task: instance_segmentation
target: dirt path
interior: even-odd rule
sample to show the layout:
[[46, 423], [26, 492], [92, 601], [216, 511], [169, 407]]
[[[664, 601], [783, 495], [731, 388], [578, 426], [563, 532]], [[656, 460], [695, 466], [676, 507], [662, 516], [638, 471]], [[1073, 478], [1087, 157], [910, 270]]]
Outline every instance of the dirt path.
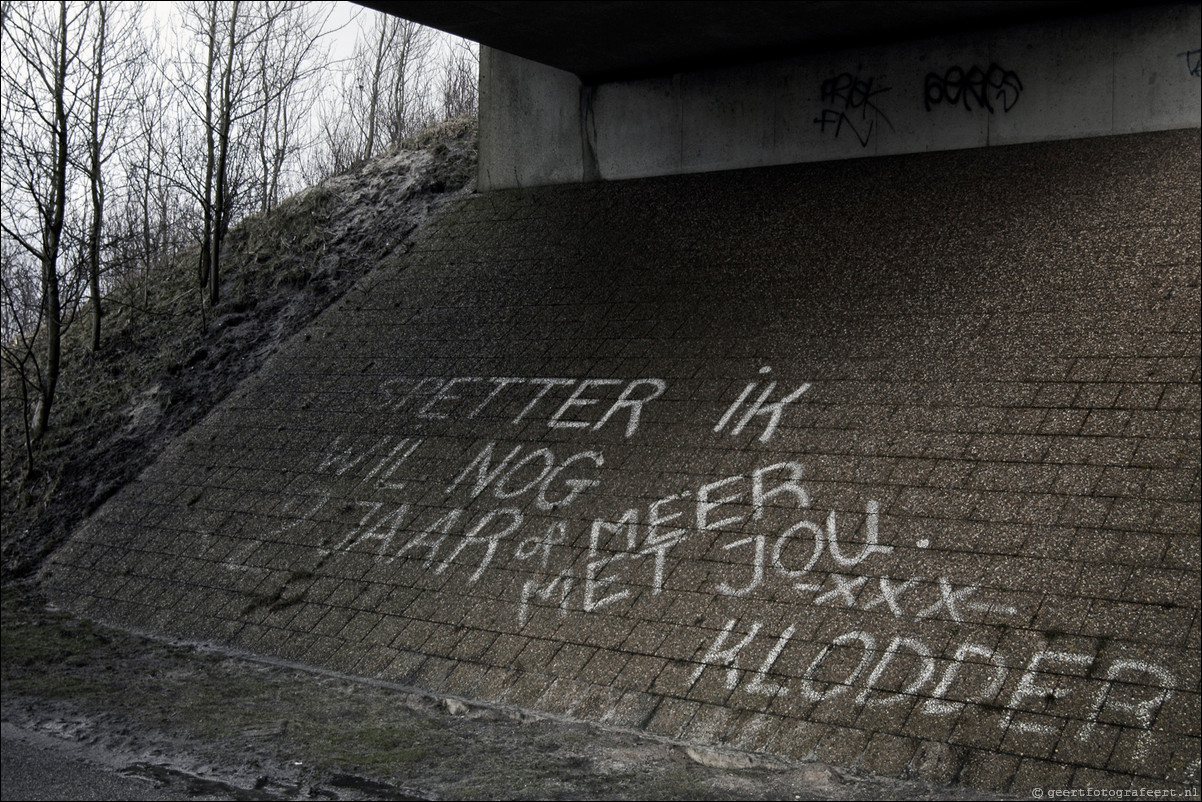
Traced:
[[790, 762], [748, 753], [690, 746], [640, 734], [426, 695], [407, 689], [211, 649], [199, 644], [168, 643], [97, 626], [48, 609], [18, 588], [7, 588], [4, 596], [2, 713], [6, 740], [15, 739], [144, 782], [162, 796], [220, 799], [980, 799], [995, 797], [957, 789], [873, 777], [823, 764]]

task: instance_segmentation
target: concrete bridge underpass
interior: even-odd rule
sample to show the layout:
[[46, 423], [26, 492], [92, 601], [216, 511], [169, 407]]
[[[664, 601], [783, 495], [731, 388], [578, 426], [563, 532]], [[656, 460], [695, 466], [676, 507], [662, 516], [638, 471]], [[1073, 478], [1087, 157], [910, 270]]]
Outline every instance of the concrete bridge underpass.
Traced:
[[1026, 795], [1034, 788], [1196, 791], [1199, 772], [1200, 82], [1198, 4], [966, 3], [397, 3], [375, 5], [482, 41], [479, 190], [421, 230], [406, 253], [384, 263], [82, 526], [41, 573], [48, 594], [79, 612], [126, 626], [205, 640], [440, 693], [641, 729], [665, 736]]

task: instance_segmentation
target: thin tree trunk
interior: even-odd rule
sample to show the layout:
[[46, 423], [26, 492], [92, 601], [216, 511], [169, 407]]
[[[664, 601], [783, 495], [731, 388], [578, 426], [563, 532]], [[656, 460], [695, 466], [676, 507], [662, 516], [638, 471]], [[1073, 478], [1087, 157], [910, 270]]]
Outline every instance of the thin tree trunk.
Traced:
[[236, 30], [240, 3], [235, 0], [231, 11], [228, 47], [222, 83], [219, 124], [217, 173], [215, 182], [214, 235], [210, 256], [209, 299], [210, 306], [216, 306], [219, 301], [221, 249], [229, 219], [227, 207], [226, 179], [229, 151], [229, 135], [232, 112], [232, 84], [233, 62], [236, 45]]
[[55, 167], [51, 203], [46, 212], [42, 254], [43, 301], [46, 305], [47, 341], [47, 353], [46, 370], [35, 427], [38, 438], [47, 430], [61, 367], [61, 303], [57, 267], [57, 262], [64, 222], [68, 157], [68, 133], [65, 94], [67, 63], [67, 11], [65, 1], [60, 3], [59, 47], [55, 65], [55, 128], [54, 147]]
[[104, 189], [102, 169], [102, 144], [100, 140], [100, 109], [104, 72], [104, 58], [107, 18], [107, 8], [102, 2], [99, 6], [97, 38], [94, 53], [94, 77], [91, 101], [90, 183], [93, 212], [89, 237], [89, 286], [92, 303], [91, 351], [95, 354], [100, 351], [102, 310], [100, 287], [100, 250], [104, 211]]
[[209, 50], [206, 68], [205, 109], [206, 153], [203, 207], [203, 227], [199, 268], [199, 284], [202, 290], [201, 302], [203, 311], [203, 291], [207, 287], [211, 270], [210, 255], [213, 226], [213, 188], [215, 164], [215, 140], [213, 106], [213, 82], [217, 43], [217, 6], [214, 2], [209, 9]]
[[379, 19], [380, 30], [380, 37], [378, 42], [369, 98], [368, 123], [368, 129], [363, 158], [370, 159], [374, 150], [379, 110], [380, 82], [382, 78], [384, 56], [390, 43], [386, 43], [386, 34], [389, 29], [390, 22], [387, 18]]

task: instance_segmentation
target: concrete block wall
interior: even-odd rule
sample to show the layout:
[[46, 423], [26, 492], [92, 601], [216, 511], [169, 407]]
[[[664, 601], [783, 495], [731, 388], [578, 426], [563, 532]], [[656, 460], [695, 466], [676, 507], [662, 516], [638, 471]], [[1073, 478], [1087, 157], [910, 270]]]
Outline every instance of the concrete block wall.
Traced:
[[485, 47], [481, 65], [480, 187], [484, 189], [629, 178], [1195, 127], [1202, 121], [1202, 86], [1199, 69], [1202, 12], [1196, 3], [1157, 5], [1088, 17], [887, 46], [820, 54], [743, 66], [584, 87], [575, 76]]
[[1192, 130], [691, 175], [478, 193], [452, 209], [309, 327], [84, 525], [48, 564], [41, 580], [51, 598], [92, 617], [454, 695], [716, 744], [1028, 795], [1032, 789], [1196, 789], [1200, 771], [1200, 319], [1200, 131]]

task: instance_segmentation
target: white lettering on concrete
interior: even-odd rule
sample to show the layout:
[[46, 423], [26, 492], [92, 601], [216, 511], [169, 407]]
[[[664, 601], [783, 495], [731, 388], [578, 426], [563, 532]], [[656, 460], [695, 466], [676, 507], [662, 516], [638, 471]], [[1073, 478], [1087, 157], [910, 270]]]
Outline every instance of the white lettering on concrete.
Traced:
[[[1045, 650], [1041, 649], [1032, 656], [1022, 676], [1007, 705], [1008, 711], [1004, 719], [1005, 724], [1021, 732], [1042, 733], [1051, 733], [1056, 731], [1056, 724], [1043, 724], [1027, 721], [1012, 721], [1015, 712], [1024, 701], [1032, 698], [1059, 699], [1069, 692], [1056, 681], [1058, 673], [1040, 669], [1041, 663], [1046, 663], [1087, 668], [1094, 662], [1091, 656], [1077, 653]], [[1049, 679], [1054, 684], [1039, 684], [1040, 679]]]
[[[768, 421], [758, 438], [761, 443], [770, 440], [779, 424], [786, 405], [794, 402], [812, 387], [806, 382], [781, 399], [770, 403], [768, 399], [777, 386], [777, 382], [771, 380], [755, 402], [748, 406], [740, 419], [730, 432], [732, 436], [739, 435], [752, 419], [759, 416], [768, 416]], [[753, 382], [747, 385], [736, 400], [729, 406], [713, 429], [714, 433], [720, 433], [734, 417], [739, 408], [751, 395], [759, 383]], [[759, 372], [764, 373], [770, 372], [771, 368], [765, 367]]]
[[[1156, 719], [1156, 714], [1170, 699], [1176, 686], [1176, 679], [1166, 668], [1140, 660], [1119, 659], [1111, 663], [1106, 672], [1106, 681], [1096, 694], [1084, 725], [1077, 736], [1079, 740], [1086, 740], [1094, 734], [1099, 714], [1105, 709], [1129, 715], [1136, 721], [1143, 731], [1137, 743], [1134, 757], [1139, 761], [1145, 757], [1153, 737], [1152, 728]], [[1115, 685], [1122, 682], [1130, 693], [1134, 688], [1148, 688], [1151, 694], [1138, 701], [1127, 701], [1118, 698], [1110, 699]], [[1130, 680], [1124, 682], [1121, 677], [1142, 674], [1152, 677], [1153, 683], [1136, 683]]]
[[[441, 487], [449, 509], [419, 498], [392, 498], [411, 489], [426, 437], [384, 435], [357, 448], [340, 434], [322, 456], [314, 472], [374, 493], [369, 499], [347, 502], [344, 511], [362, 509], [357, 522], [324, 555], [372, 552], [384, 565], [406, 560], [434, 574], [463, 569], [465, 587], [515, 569], [522, 571], [516, 607], [519, 628], [544, 615], [591, 614], [656, 595], [687, 581], [689, 591], [736, 599], [793, 597], [798, 604], [868, 612], [897, 627], [943, 619], [954, 625], [973, 621], [974, 616], [1013, 617], [1019, 613], [980, 584], [962, 584], [952, 576], [898, 576], [891, 558], [907, 539], [890, 530], [876, 498], [864, 501], [863, 515], [814, 503], [801, 461], [774, 459], [737, 475], [698, 478], [693, 486], [648, 493], [635, 504], [617, 505], [614, 514], [555, 517], [602, 487], [606, 459], [601, 446], [567, 444], [565, 440], [610, 428], [613, 437], [633, 438], [646, 428], [648, 407], [669, 391], [664, 379], [460, 377], [390, 379], [381, 385], [385, 410], [407, 413], [418, 427], [489, 417], [493, 427], [520, 426], [525, 439], [541, 425], [551, 432], [547, 442], [472, 441], [456, 475]], [[1095, 668], [1096, 655], [1041, 647], [1024, 658], [972, 640], [933, 647], [923, 632], [874, 635], [867, 627], [811, 643], [798, 638], [799, 623], [784, 622], [773, 639], [760, 621], [729, 618], [708, 644], [687, 680], [690, 688], [711, 668], [719, 670], [726, 689], [765, 698], [796, 693], [813, 704], [837, 698], [865, 709], [911, 704], [924, 715], [955, 716], [970, 705], [997, 704], [1006, 711], [999, 725], [1027, 735], [1055, 735], [1073, 716], [1044, 714], [1048, 703], [1077, 694], [1085, 711], [1076, 739], [1088, 742], [1105, 723], [1139, 729], [1136, 759], [1143, 759], [1154, 740], [1157, 717], [1177, 688], [1176, 677], [1161, 664], [1123, 656]], [[728, 438], [750, 430], [760, 444], [772, 439], [810, 384], [784, 392], [776, 381], [751, 381], [725, 409], [711, 432]], [[328, 508], [331, 492], [292, 498], [276, 513], [301, 513], [272, 530], [279, 536]], [[673, 573], [673, 556], [687, 549], [725, 556], [722, 571]], [[999, 699], [1013, 666], [1024, 666], [1009, 696]], [[253, 541], [233, 552], [235, 562], [244, 558], [259, 544]], [[910, 538], [919, 550], [932, 547], [929, 537]]]

